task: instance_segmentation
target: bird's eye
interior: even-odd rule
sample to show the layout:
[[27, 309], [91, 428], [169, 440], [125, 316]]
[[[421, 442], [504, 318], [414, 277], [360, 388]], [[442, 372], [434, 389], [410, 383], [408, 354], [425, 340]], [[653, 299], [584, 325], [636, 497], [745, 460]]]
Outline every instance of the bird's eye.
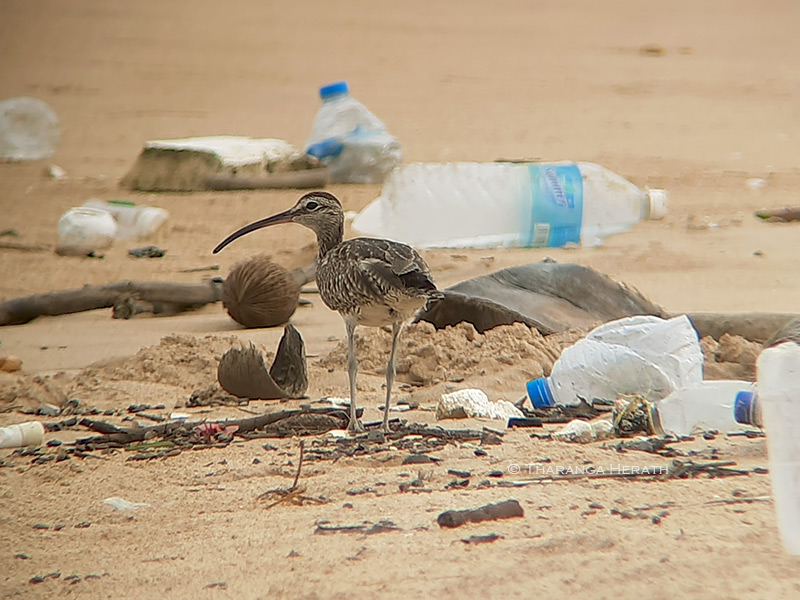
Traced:
[[314, 201], [311, 201], [307, 202], [306, 207], [309, 210], [313, 210], [311, 211], [318, 209], [320, 205], [316, 202]]

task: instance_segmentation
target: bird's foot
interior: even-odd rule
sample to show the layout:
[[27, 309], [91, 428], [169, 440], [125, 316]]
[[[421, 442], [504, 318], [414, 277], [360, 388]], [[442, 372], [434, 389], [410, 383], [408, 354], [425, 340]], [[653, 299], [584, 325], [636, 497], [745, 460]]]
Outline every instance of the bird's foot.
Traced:
[[366, 431], [362, 423], [357, 419], [351, 419], [347, 429], [348, 433], [352, 435], [360, 433], [364, 433]]

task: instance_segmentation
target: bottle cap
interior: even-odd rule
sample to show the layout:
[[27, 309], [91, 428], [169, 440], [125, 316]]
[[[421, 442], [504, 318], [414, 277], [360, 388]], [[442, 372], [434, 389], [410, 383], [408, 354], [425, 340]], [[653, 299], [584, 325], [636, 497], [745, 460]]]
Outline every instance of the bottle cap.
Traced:
[[554, 406], [555, 402], [549, 382], [547, 378], [545, 377], [527, 382], [527, 388], [528, 394], [534, 407], [538, 409], [548, 408]]
[[343, 151], [344, 145], [342, 141], [335, 137], [331, 137], [311, 145], [306, 149], [306, 153], [317, 158], [334, 157], [339, 155]]
[[750, 391], [741, 391], [737, 393], [734, 406], [734, 417], [737, 423], [746, 424], [753, 424], [753, 413], [755, 397], [754, 393]]
[[332, 96], [341, 94], [345, 94], [349, 92], [349, 88], [346, 81], [340, 81], [338, 82], [332, 83], [321, 87], [319, 92], [320, 94], [320, 98], [323, 100]]
[[663, 219], [667, 211], [668, 196], [666, 191], [662, 189], [649, 189], [647, 192], [650, 206], [649, 217], [650, 220], [658, 220]]

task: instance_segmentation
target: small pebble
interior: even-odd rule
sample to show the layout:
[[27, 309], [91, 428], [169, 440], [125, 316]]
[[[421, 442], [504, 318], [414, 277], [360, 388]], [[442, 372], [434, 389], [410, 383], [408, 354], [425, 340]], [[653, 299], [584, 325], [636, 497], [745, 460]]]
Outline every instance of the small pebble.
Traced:
[[467, 478], [471, 477], [471, 472], [469, 471], [465, 471], [453, 469], [448, 469], [447, 473], [456, 477], [462, 478]]

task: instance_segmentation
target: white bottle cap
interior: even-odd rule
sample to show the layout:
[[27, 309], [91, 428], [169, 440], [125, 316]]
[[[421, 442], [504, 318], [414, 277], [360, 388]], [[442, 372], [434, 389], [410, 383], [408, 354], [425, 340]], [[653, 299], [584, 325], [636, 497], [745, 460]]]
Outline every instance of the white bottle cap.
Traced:
[[650, 205], [649, 218], [651, 220], [658, 220], [663, 219], [666, 214], [668, 197], [666, 191], [662, 189], [649, 189], [647, 193]]

